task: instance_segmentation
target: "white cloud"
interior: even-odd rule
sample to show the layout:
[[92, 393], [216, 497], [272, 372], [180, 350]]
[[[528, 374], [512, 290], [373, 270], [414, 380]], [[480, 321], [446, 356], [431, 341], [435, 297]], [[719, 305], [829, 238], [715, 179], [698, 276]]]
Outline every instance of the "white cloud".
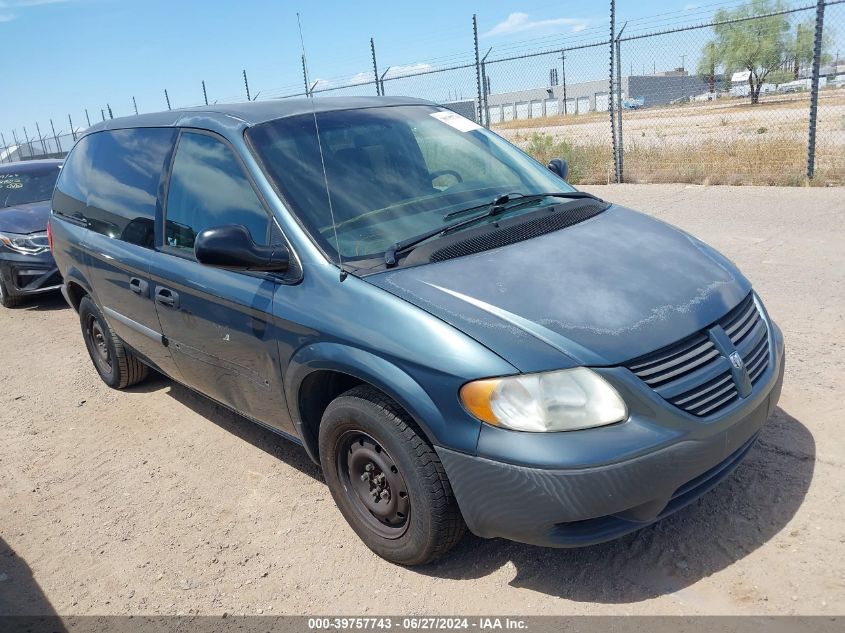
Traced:
[[9, 22], [15, 19], [17, 17], [13, 14], [0, 14], [0, 23], [7, 22]]
[[426, 63], [417, 63], [415, 64], [391, 66], [385, 74], [385, 78], [397, 77], [407, 75], [409, 75], [429, 70], [432, 67]]
[[501, 35], [508, 35], [530, 31], [545, 30], [555, 30], [564, 27], [571, 27], [572, 32], [582, 31], [587, 25], [587, 20], [572, 18], [557, 18], [541, 20], [531, 20], [529, 14], [517, 12], [511, 14], [503, 21], [497, 24], [483, 36], [487, 37]]
[[373, 81], [373, 76], [371, 73], [359, 72], [352, 76], [348, 83], [353, 85], [365, 83]]
[[332, 85], [332, 82], [326, 79], [317, 78], [312, 84], [310, 89], [313, 90], [325, 89]]
[[692, 3], [685, 5], [684, 10], [686, 11], [690, 11], [699, 8], [699, 5]]

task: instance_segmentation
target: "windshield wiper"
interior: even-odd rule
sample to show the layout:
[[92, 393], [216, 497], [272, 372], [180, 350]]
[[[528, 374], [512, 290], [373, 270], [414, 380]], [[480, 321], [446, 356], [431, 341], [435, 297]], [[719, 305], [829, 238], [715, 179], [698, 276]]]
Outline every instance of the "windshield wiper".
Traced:
[[528, 204], [534, 201], [547, 197], [554, 197], [570, 199], [575, 199], [588, 198], [601, 200], [595, 196], [586, 192], [578, 191], [570, 192], [548, 192], [532, 194], [526, 194], [518, 192], [514, 192], [498, 195], [491, 203], [451, 212], [443, 216], [444, 220], [450, 219], [457, 216], [476, 209], [488, 207], [488, 213], [478, 216], [480, 218], [496, 215], [505, 209], [498, 209], [503, 205], [512, 201], [517, 201]]
[[[510, 193], [499, 195], [489, 203], [449, 213], [443, 216], [444, 221], [470, 211], [486, 207], [488, 211], [428, 231], [396, 243], [385, 252], [384, 258], [385, 264], [389, 267], [396, 265], [396, 255], [417, 245], [435, 236], [443, 235], [486, 218], [495, 216], [504, 212], [546, 197], [555, 197], [571, 199], [588, 198], [601, 200], [595, 196], [586, 192], [575, 191], [571, 192], [559, 192], [534, 194]], [[520, 204], [509, 207], [504, 206], [511, 201], [518, 201]]]

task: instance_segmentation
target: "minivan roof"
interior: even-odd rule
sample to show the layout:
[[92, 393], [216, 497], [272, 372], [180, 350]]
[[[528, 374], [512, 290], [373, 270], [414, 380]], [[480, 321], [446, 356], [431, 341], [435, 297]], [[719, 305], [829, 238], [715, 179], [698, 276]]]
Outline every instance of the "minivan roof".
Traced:
[[96, 124], [85, 130], [85, 134], [105, 130], [139, 127], [172, 127], [179, 126], [181, 121], [203, 115], [212, 118], [229, 119], [234, 118], [250, 126], [276, 119], [310, 113], [400, 105], [433, 105], [431, 102], [417, 98], [376, 96], [370, 97], [339, 97], [332, 97], [277, 99], [258, 102], [248, 102], [225, 104], [216, 104], [110, 119]]

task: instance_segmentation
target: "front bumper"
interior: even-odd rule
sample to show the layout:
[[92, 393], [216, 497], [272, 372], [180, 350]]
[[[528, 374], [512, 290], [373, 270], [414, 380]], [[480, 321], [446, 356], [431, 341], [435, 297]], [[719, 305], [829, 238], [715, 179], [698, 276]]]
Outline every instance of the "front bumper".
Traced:
[[9, 295], [32, 295], [61, 289], [62, 279], [51, 254], [47, 252], [36, 255], [29, 255], [3, 252], [0, 258], [0, 276]]
[[474, 534], [487, 538], [500, 537], [541, 546], [564, 547], [584, 546], [615, 539], [658, 520], [694, 501], [725, 478], [744, 459], [780, 396], [784, 367], [783, 339], [778, 329], [770, 323], [770, 364], [753, 393], [717, 420], [695, 419], [662, 400], [625, 369], [600, 370], [622, 393], [632, 412], [628, 420], [617, 425], [567, 433], [520, 433], [484, 426], [479, 442], [479, 456], [473, 456], [436, 446], [467, 525]]

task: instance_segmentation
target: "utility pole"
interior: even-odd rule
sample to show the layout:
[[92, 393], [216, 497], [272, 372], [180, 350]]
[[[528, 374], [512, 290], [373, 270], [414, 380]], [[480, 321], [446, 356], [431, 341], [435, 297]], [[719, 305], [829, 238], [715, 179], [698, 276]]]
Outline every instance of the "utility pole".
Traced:
[[109, 118], [111, 119], [115, 118], [113, 116], [112, 110], [110, 106], [111, 105], [107, 103], [107, 109], [109, 114]]
[[[0, 140], [2, 140], [3, 148], [5, 150], [9, 149], [6, 143], [4, 135], [0, 132]], [[12, 162], [11, 159], [11, 152], [8, 152], [7, 155], [8, 162]]]
[[102, 121], [105, 121], [105, 113], [103, 108], [101, 108], [101, 117]]
[[132, 98], [134, 111], [136, 116], [138, 115], [138, 110], [137, 103], [134, 95]]
[[247, 101], [251, 101], [250, 93], [247, 76], [245, 69], [243, 71], [243, 77], [245, 86]]
[[74, 142], [77, 140], [75, 131], [71, 116], [72, 115], [68, 114], [68, 119], [70, 127], [72, 137]]
[[168, 110], [171, 110], [171, 106], [167, 89], [164, 89], [164, 93]]
[[482, 102], [482, 94], [481, 73], [479, 49], [478, 39], [477, 22], [476, 14], [473, 14], [472, 20], [473, 26], [474, 50], [475, 56], [477, 87], [477, 122], [480, 123], [483, 121]]
[[374, 78], [376, 88], [377, 96], [381, 95], [378, 70], [377, 66], [376, 55], [374, 44], [374, 40], [371, 36], [370, 40], [372, 60], [373, 64]]
[[202, 80], [202, 86], [204, 101], [205, 105], [208, 106], [208, 101], [206, 87], [205, 82], [206, 81]]
[[86, 118], [88, 126], [89, 127], [91, 127], [91, 124], [89, 114], [87, 109], [86, 107], [85, 112]]

